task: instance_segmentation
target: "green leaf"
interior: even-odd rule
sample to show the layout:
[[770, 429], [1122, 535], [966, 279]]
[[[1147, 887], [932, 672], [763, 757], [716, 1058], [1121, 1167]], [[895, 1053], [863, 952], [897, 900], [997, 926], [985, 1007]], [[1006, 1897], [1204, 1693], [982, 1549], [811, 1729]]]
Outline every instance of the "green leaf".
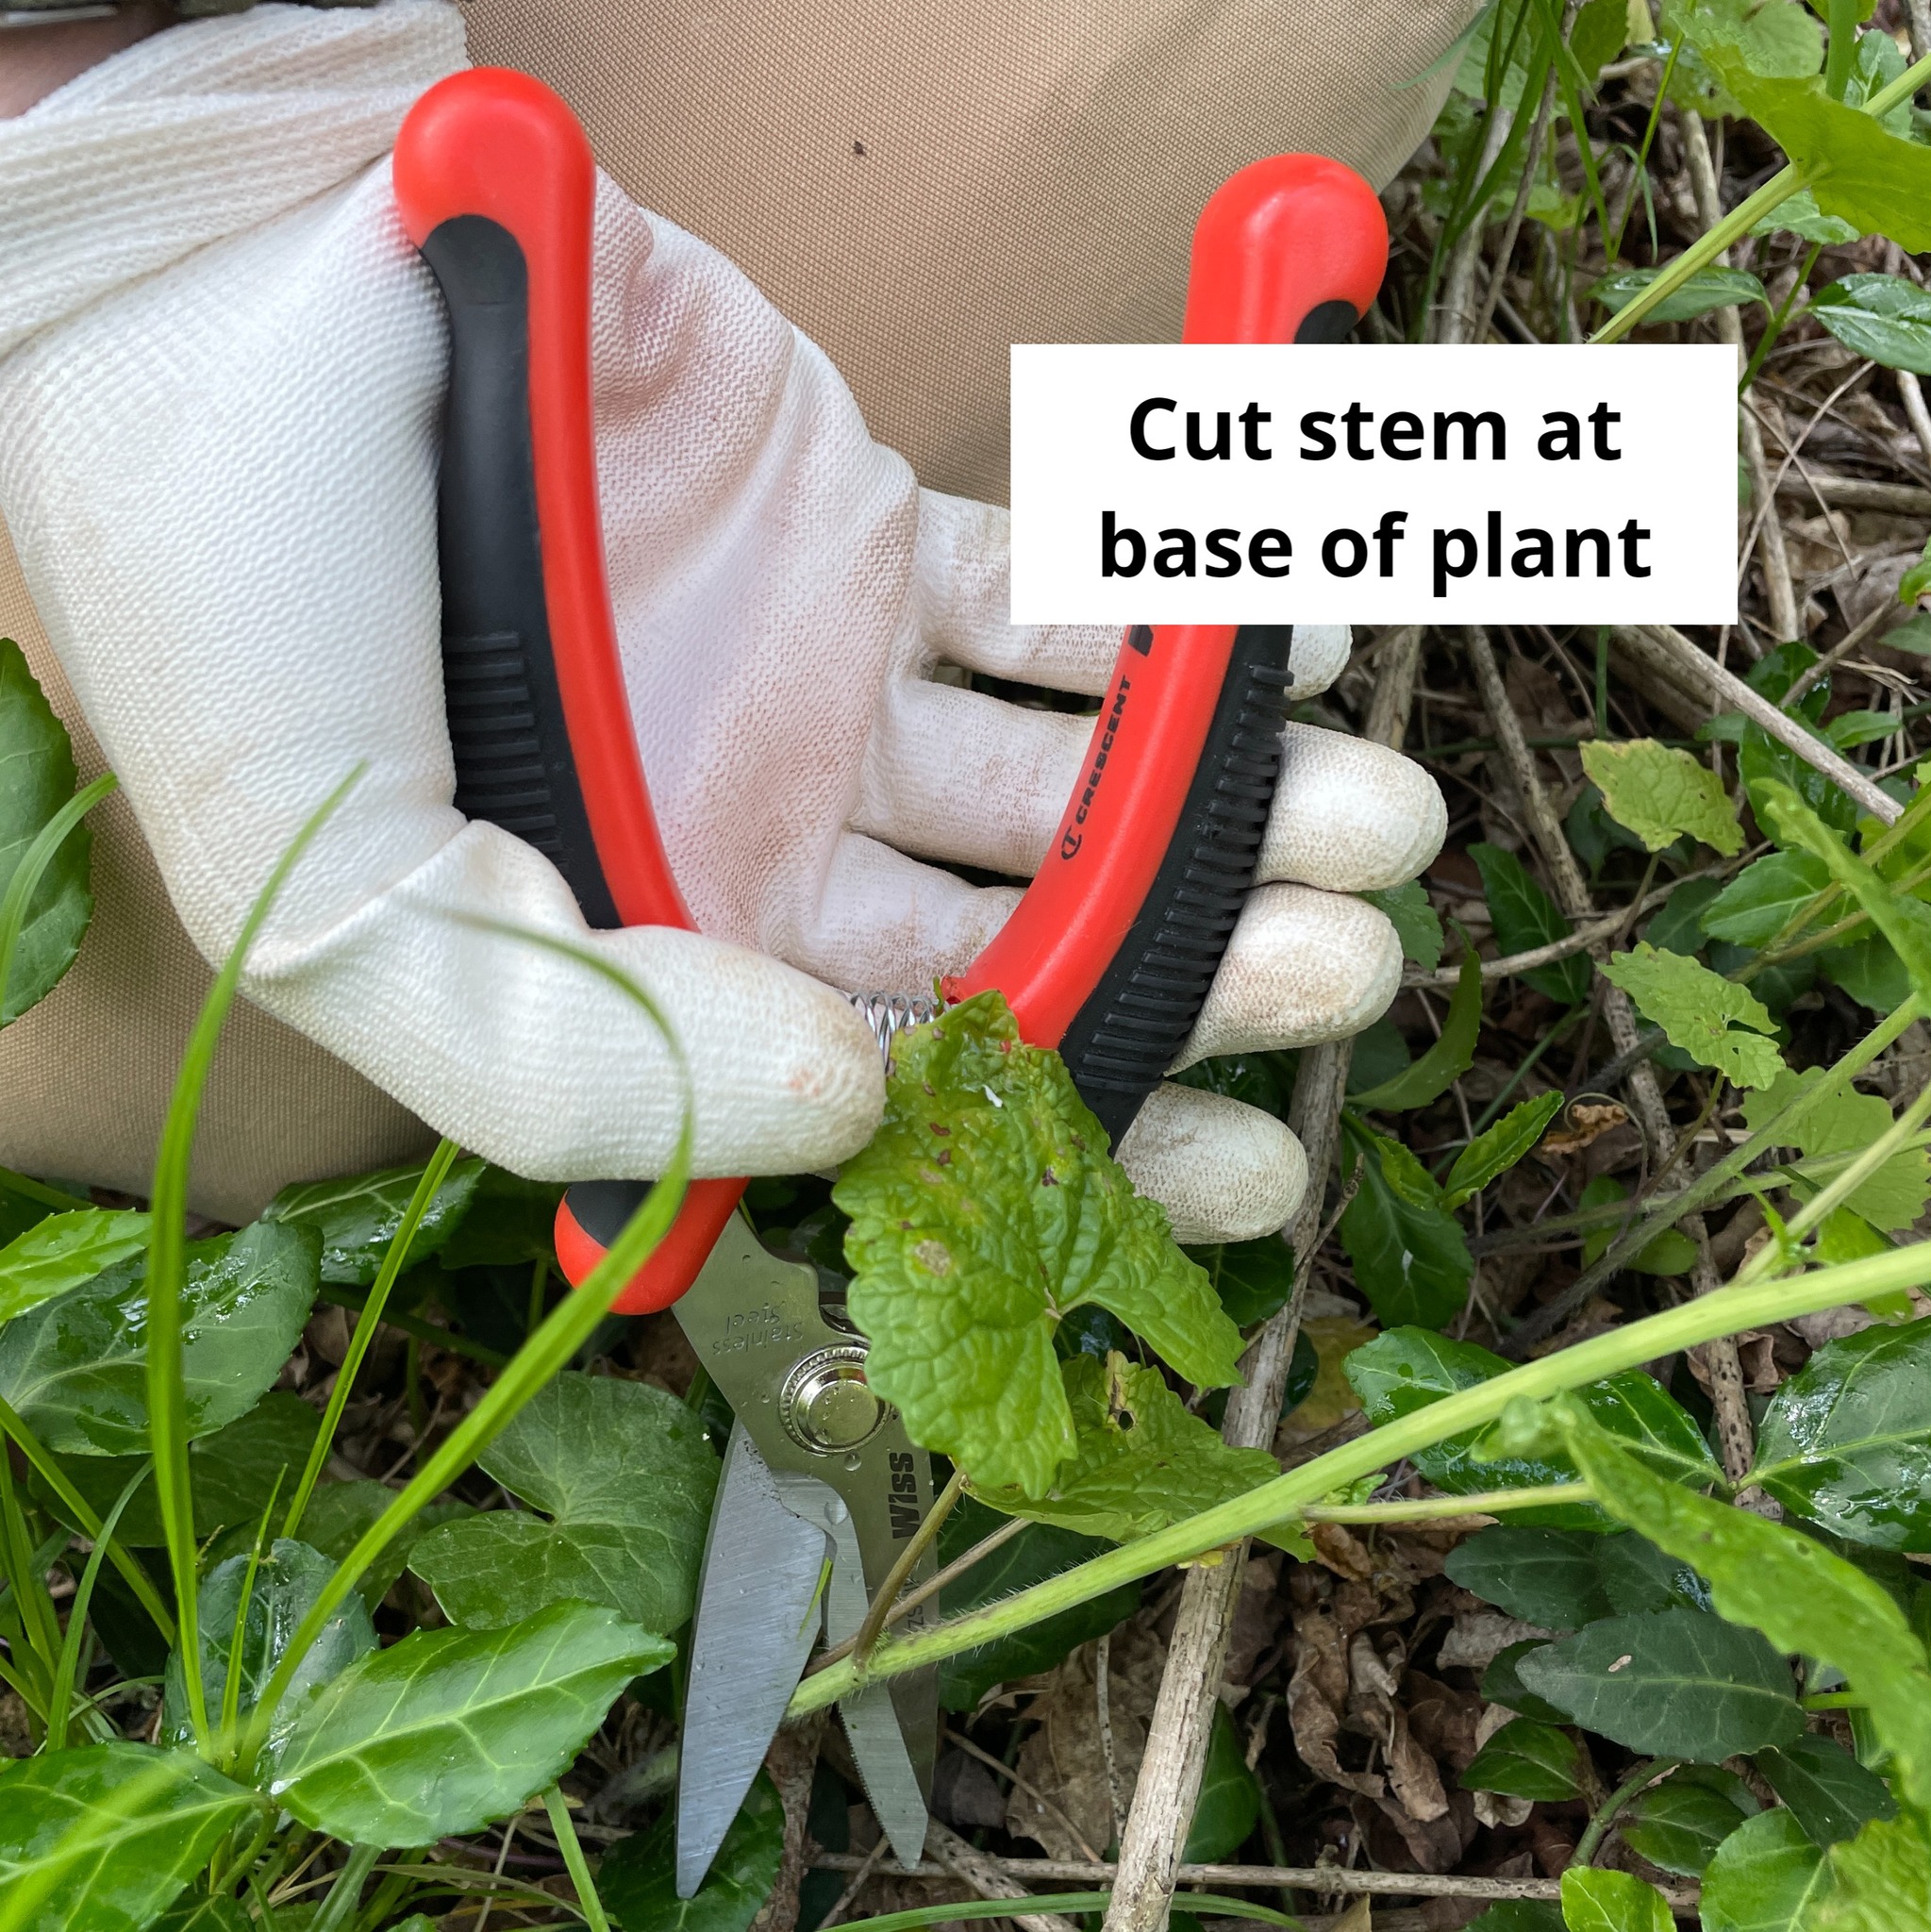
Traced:
[[1482, 989], [1480, 960], [1472, 948], [1464, 958], [1440, 1036], [1426, 1053], [1391, 1079], [1352, 1096], [1357, 1105], [1367, 1109], [1402, 1110], [1424, 1106], [1447, 1091], [1472, 1065], [1481, 1019]]
[[0, 1322], [8, 1321], [92, 1279], [107, 1268], [144, 1249], [151, 1219], [146, 1214], [89, 1208], [45, 1216], [0, 1249]]
[[1189, 1257], [1203, 1269], [1225, 1313], [1243, 1331], [1266, 1320], [1284, 1307], [1292, 1291], [1295, 1262], [1292, 1250], [1280, 1235], [1268, 1235], [1247, 1241], [1188, 1249]]
[[1253, 1832], [1259, 1817], [1261, 1796], [1258, 1783], [1246, 1762], [1241, 1740], [1225, 1707], [1216, 1702], [1198, 1798], [1180, 1856], [1186, 1862], [1213, 1863], [1231, 1858]]
[[224, 1836], [260, 1805], [258, 1796], [191, 1755], [118, 1740], [17, 1760], [0, 1760], [0, 1910], [14, 1932], [141, 1932], [208, 1863]]
[[975, 1482], [975, 1492], [999, 1510], [1118, 1542], [1143, 1536], [1273, 1479], [1280, 1472], [1269, 1451], [1230, 1447], [1209, 1424], [1189, 1411], [1157, 1369], [1139, 1368], [1115, 1352], [1103, 1363], [1084, 1355], [1063, 1364], [1064, 1391], [1076, 1428], [1077, 1455], [1061, 1469], [1044, 1498], [1033, 1498], [1016, 1485], [993, 1489]]
[[1667, 1900], [1656, 1888], [1627, 1872], [1571, 1866], [1561, 1876], [1561, 1903], [1566, 1932], [1674, 1932], [1674, 1921]]
[[559, 1183], [533, 1181], [492, 1165], [485, 1165], [465, 1208], [457, 1217], [438, 1257], [444, 1268], [455, 1271], [479, 1266], [512, 1266], [554, 1258], [554, 1216], [565, 1188]]
[[1489, 1663], [1481, 1677], [1481, 1694], [1490, 1703], [1500, 1704], [1516, 1712], [1553, 1725], [1568, 1724], [1568, 1715], [1536, 1696], [1520, 1679], [1517, 1667], [1523, 1657], [1542, 1646], [1549, 1640], [1530, 1638], [1507, 1646]]
[[[11, 639], [0, 638], [0, 897], [4, 894], [33, 841], [74, 795], [77, 777], [68, 735], [35, 682], [22, 651]], [[0, 1025], [18, 1018], [52, 990], [75, 958], [93, 908], [89, 880], [92, 837], [84, 823], [64, 839], [35, 889], [8, 971]]]
[[1560, 1907], [1554, 1903], [1537, 1900], [1507, 1900], [1490, 1907], [1469, 1924], [1466, 1932], [1565, 1932]]
[[[357, 1543], [392, 1502], [397, 1492], [377, 1481], [361, 1479], [321, 1485], [312, 1495], [301, 1524], [304, 1539], [340, 1563], [345, 1560]], [[362, 1577], [358, 1591], [372, 1614], [405, 1571], [416, 1544], [434, 1528], [473, 1516], [472, 1507], [452, 1498], [425, 1506], [389, 1543]], [[197, 1491], [197, 1523], [200, 1504]]]
[[[372, 1286], [424, 1171], [424, 1163], [299, 1185], [283, 1190], [271, 1204], [263, 1219], [313, 1230], [321, 1243], [321, 1280], [331, 1285]], [[402, 1267], [405, 1271], [442, 1252], [474, 1198], [486, 1163], [475, 1158], [457, 1161], [423, 1216]]]
[[[249, 1588], [239, 1665], [240, 1714], [250, 1712], [302, 1619], [313, 1606], [336, 1567], [330, 1559], [300, 1541], [275, 1540], [260, 1558]], [[207, 1707], [212, 1716], [222, 1710], [237, 1620], [248, 1578], [249, 1557], [237, 1555], [216, 1565], [200, 1582], [198, 1632]], [[308, 1697], [377, 1643], [375, 1631], [361, 1599], [351, 1592], [295, 1670], [286, 1700], [277, 1710], [271, 1743], [280, 1739]], [[178, 1650], [169, 1656], [162, 1709], [161, 1741], [176, 1745], [191, 1742], [193, 1732], [187, 1703], [184, 1662]]]
[[1832, 1889], [1814, 1914], [1815, 1932], [1900, 1932], [1931, 1924], [1931, 1854], [1920, 1825], [1902, 1820], [1873, 1822], [1856, 1839], [1830, 1848], [1827, 1867]]
[[1406, 1145], [1344, 1120], [1344, 1173], [1350, 1180], [1358, 1174], [1361, 1185], [1341, 1215], [1338, 1232], [1355, 1266], [1357, 1282], [1383, 1321], [1432, 1327], [1447, 1324], [1463, 1306], [1473, 1268], [1461, 1229], [1447, 1206], [1440, 1189]]
[[1005, 1002], [990, 992], [965, 1002], [895, 1043], [883, 1127], [844, 1168], [832, 1198], [849, 1215], [850, 1313], [871, 1342], [867, 1379], [899, 1408], [914, 1440], [958, 1460], [980, 1482], [1041, 1497], [1076, 1445], [1052, 1342], [1060, 1317], [1089, 1302], [1116, 1314], [1196, 1386], [1225, 1386], [1235, 1380], [1241, 1340], [1201, 1271], [1173, 1244], [1162, 1209], [1135, 1192], [1056, 1054], [1024, 1045]]
[[[1890, 1107], [1883, 1097], [1839, 1087], [1825, 1098], [1812, 1102], [1790, 1128], [1792, 1142], [1805, 1158], [1861, 1153], [1893, 1125]], [[1922, 1148], [1906, 1147], [1889, 1158], [1852, 1192], [1845, 1205], [1873, 1226], [1889, 1233], [1909, 1227], [1923, 1212], [1931, 1191], [1931, 1155]], [[1823, 1070], [1812, 1068], [1801, 1074], [1786, 1070], [1762, 1092], [1746, 1097], [1743, 1108], [1745, 1123], [1754, 1130], [1762, 1126], [1800, 1093], [1816, 1090], [1826, 1078]]]
[[1396, 887], [1363, 891], [1357, 895], [1382, 911], [1395, 927], [1405, 957], [1427, 973], [1439, 967], [1444, 942], [1442, 924], [1419, 879]]
[[1627, 42], [1630, 15], [1626, 0], [1590, 0], [1579, 10], [1570, 35], [1569, 48], [1586, 82], [1593, 86], [1603, 67], [1615, 59]]
[[[1907, 608], [1914, 607], [1931, 587], [1931, 539], [1927, 541], [1918, 562], [1906, 572], [1900, 580], [1898, 597], [1900, 604]], [[1885, 637], [1886, 643], [1891, 643], [1897, 634], [1893, 632]]]
[[1632, 1530], [1599, 1538], [1596, 1559], [1599, 1577], [1612, 1610], [1621, 1614], [1682, 1607], [1706, 1610], [1711, 1607], [1707, 1586], [1691, 1566], [1663, 1551]]
[[703, 1885], [691, 1900], [677, 1898], [674, 1878], [674, 1807], [667, 1807], [651, 1829], [620, 1841], [605, 1857], [597, 1874], [598, 1889], [606, 1907], [624, 1932], [744, 1932], [773, 1893], [783, 1851], [784, 1817], [782, 1802], [768, 1775], [760, 1770], [722, 1844]]
[[1459, 1777], [1463, 1790], [1494, 1791], [1538, 1801], [1560, 1802], [1576, 1797], [1582, 1790], [1582, 1751], [1569, 1732], [1525, 1716], [1517, 1716], [1492, 1734]]
[[624, 1622], [603, 1607], [564, 1602], [505, 1630], [419, 1630], [347, 1667], [301, 1708], [279, 1751], [268, 1794], [306, 1824], [354, 1843], [411, 1847], [474, 1830], [512, 1811], [564, 1773], [628, 1681], [669, 1661], [674, 1646]]
[[604, 1605], [647, 1631], [674, 1631], [690, 1617], [718, 1476], [718, 1460], [695, 1414], [668, 1391], [644, 1383], [565, 1372], [541, 1389], [477, 1459], [486, 1473], [551, 1522], [525, 1512], [494, 1511], [444, 1524], [419, 1539], [408, 1560], [453, 1622], [474, 1627], [501, 1627], [520, 1622], [549, 1603], [569, 1598]]
[[[1686, 281], [1651, 310], [1646, 320], [1653, 323], [1686, 322], [1717, 309], [1758, 302], [1770, 307], [1763, 286], [1756, 276], [1741, 270], [1706, 268], [1694, 271]], [[1615, 313], [1627, 306], [1664, 272], [1659, 268], [1632, 268], [1614, 271], [1596, 281], [1589, 291], [1590, 298]]]
[[[0, 1330], [0, 1391], [47, 1446], [57, 1452], [113, 1456], [140, 1454], [146, 1448], [145, 1255], [118, 1262], [90, 1283], [25, 1314]], [[208, 1434], [248, 1411], [276, 1377], [308, 1319], [316, 1288], [316, 1248], [313, 1234], [270, 1223], [258, 1223], [234, 1233], [190, 1244], [181, 1309], [188, 1427], [192, 1436]]]
[[[1135, 1581], [1029, 1626], [1015, 1635], [942, 1660], [939, 1667], [940, 1699], [946, 1709], [968, 1711], [998, 1685], [1053, 1668], [1074, 1649], [1112, 1629], [1140, 1607], [1140, 1586]], [[1055, 1575], [1104, 1551], [1107, 1543], [1049, 1524], [1030, 1522], [1017, 1535], [941, 1591], [941, 1607], [945, 1618], [952, 1619]], [[940, 1530], [941, 1564], [954, 1562], [1000, 1525], [1002, 1516], [971, 1495], [962, 1496]]]
[[[1467, 851], [1478, 868], [1497, 945], [1505, 957], [1531, 951], [1570, 936], [1573, 928], [1513, 855], [1487, 842], [1475, 842]], [[1529, 969], [1521, 974], [1526, 984], [1559, 1003], [1573, 1006], [1589, 996], [1590, 962], [1579, 953], [1550, 965]]]
[[1801, 851], [1772, 853], [1745, 867], [1706, 908], [1701, 917], [1701, 929], [1712, 938], [1756, 948], [1768, 944], [1831, 883], [1828, 872], [1821, 861]]
[[1853, 1838], [1870, 1821], [1896, 1816], [1898, 1805], [1882, 1780], [1831, 1738], [1808, 1732], [1782, 1748], [1758, 1753], [1755, 1765], [1815, 1845], [1825, 1846]]
[[1740, 1087], [1765, 1087], [1782, 1071], [1783, 1062], [1774, 1041], [1755, 1036], [1775, 1031], [1775, 1022], [1766, 1008], [1746, 989], [1690, 958], [1658, 950], [1640, 941], [1631, 951], [1612, 956], [1599, 967], [1605, 977], [1630, 996], [1646, 1018], [1662, 1027], [1668, 1040], [1704, 1066], [1718, 1069]]
[[1556, 1091], [1520, 1103], [1473, 1140], [1457, 1158], [1444, 1184], [1444, 1205], [1453, 1209], [1513, 1167], [1532, 1150], [1563, 1106], [1564, 1095]]
[[1894, 1010], [1911, 992], [1910, 978], [1900, 958], [1881, 932], [1868, 931], [1860, 941], [1851, 945], [1821, 950], [1816, 957], [1823, 975], [1860, 1004], [1880, 1014]]
[[1586, 1727], [1641, 1754], [1714, 1763], [1733, 1755], [1788, 1741], [1802, 1730], [1805, 1717], [1793, 1695], [1789, 1667], [1757, 1633], [1699, 1611], [1673, 1609], [1603, 1620], [1525, 1657], [1518, 1667], [1524, 1684]]
[[1691, 1766], [1640, 1793], [1623, 1810], [1617, 1828], [1630, 1848], [1665, 1872], [1700, 1877], [1720, 1845], [1758, 1807], [1739, 1778], [1712, 1768]]
[[[1695, 1263], [1698, 1252], [1694, 1243], [1675, 1228], [1664, 1228], [1625, 1264], [1633, 1272], [1666, 1277], [1685, 1274]], [[1585, 1210], [1604, 1207], [1627, 1198], [1627, 1189], [1614, 1175], [1603, 1174], [1589, 1182], [1578, 1196], [1578, 1206]], [[1622, 1229], [1609, 1224], [1587, 1228], [1583, 1238], [1583, 1264], [1590, 1265], [1607, 1251]]]
[[1704, 1932], [1801, 1932], [1809, 1923], [1808, 1912], [1831, 1890], [1823, 1852], [1807, 1839], [1790, 1812], [1771, 1809], [1743, 1822], [1717, 1849], [1704, 1874], [1701, 1905]]
[[1808, 312], [1855, 353], [1889, 367], [1931, 375], [1931, 295], [1902, 277], [1879, 274], [1855, 274], [1834, 282], [1812, 297]]
[[1501, 1524], [1481, 1530], [1457, 1547], [1446, 1559], [1445, 1571], [1450, 1579], [1522, 1621], [1552, 1630], [1572, 1630], [1614, 1612], [1603, 1591], [1597, 1566], [1599, 1537], [1586, 1533]]
[[1757, 222], [1751, 230], [1752, 236], [1764, 237], [1782, 232], [1792, 233], [1807, 241], [1826, 246], [1839, 246], [1861, 238], [1859, 230], [1852, 224], [1838, 217], [1822, 214], [1812, 190], [1805, 188]]
[[1667, 747], [1651, 739], [1619, 743], [1590, 741], [1581, 746], [1581, 761], [1590, 778], [1601, 789], [1606, 809], [1618, 822], [1638, 835], [1651, 853], [1661, 852], [1684, 834], [1702, 841], [1726, 856], [1735, 856], [1742, 848], [1742, 829], [1720, 779], [1687, 751]]
[[[154, 1923], [154, 1932], [256, 1932], [252, 1919], [231, 1896], [191, 1895], [179, 1901]], [[421, 1928], [414, 1924], [421, 1914], [392, 1928], [392, 1932], [435, 1932], [425, 1920]]]
[[1700, 922], [1706, 908], [1721, 894], [1718, 881], [1709, 878], [1694, 877], [1683, 880], [1672, 889], [1666, 901], [1646, 923], [1640, 935], [1660, 950], [1690, 956], [1700, 952], [1705, 942]]
[[1931, 1551], [1931, 1318], [1898, 1327], [1875, 1326], [1825, 1344], [1778, 1390], [1759, 1425], [1757, 1464], [1751, 1476], [1789, 1510], [1851, 1541], [1894, 1550]]

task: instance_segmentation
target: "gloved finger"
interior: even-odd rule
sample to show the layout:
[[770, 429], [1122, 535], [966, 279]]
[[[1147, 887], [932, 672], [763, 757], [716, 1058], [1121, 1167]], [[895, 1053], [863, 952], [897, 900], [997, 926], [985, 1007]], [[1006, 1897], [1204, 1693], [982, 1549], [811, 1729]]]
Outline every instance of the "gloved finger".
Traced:
[[1307, 1184], [1307, 1158], [1298, 1141], [1283, 1124], [1265, 1112], [1223, 1095], [1167, 1083], [1154, 1090], [1116, 1152], [1138, 1191], [1160, 1203], [1166, 1210], [1176, 1240], [1189, 1245], [1249, 1240], [1275, 1232], [1289, 1222], [1299, 1208]]
[[1084, 760], [1092, 727], [1091, 719], [1007, 704], [988, 694], [911, 679], [892, 688], [882, 706], [867, 746], [853, 825], [909, 854], [1027, 877], [1041, 864]]
[[1258, 888], [1250, 894], [1186, 1047], [1172, 1072], [1211, 1056], [1298, 1046], [1351, 1036], [1382, 1015], [1400, 986], [1401, 944], [1390, 921], [1377, 908], [1359, 899], [1288, 883]]
[[1262, 843], [1257, 876], [1260, 882], [1293, 881], [1337, 892], [1389, 888], [1413, 878], [1438, 854], [1446, 831], [1446, 809], [1438, 785], [1423, 768], [1389, 747], [1292, 721], [1284, 727], [1282, 772]]

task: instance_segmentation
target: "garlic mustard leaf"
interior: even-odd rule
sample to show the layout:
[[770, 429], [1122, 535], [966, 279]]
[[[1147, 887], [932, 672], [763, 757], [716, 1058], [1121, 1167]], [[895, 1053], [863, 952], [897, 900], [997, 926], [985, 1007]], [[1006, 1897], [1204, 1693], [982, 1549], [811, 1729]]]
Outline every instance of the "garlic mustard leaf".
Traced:
[[1740, 1087], [1763, 1088], [1773, 1082], [1784, 1064], [1774, 1041], [1757, 1036], [1773, 1033], [1776, 1022], [1755, 994], [1693, 959], [1657, 949], [1640, 941], [1630, 952], [1611, 956], [1600, 968], [1606, 979], [1628, 994], [1645, 1017], [1661, 1026], [1668, 1040], [1705, 1066], [1720, 1070]]
[[1687, 751], [1665, 746], [1651, 739], [1619, 743], [1587, 742], [1580, 748], [1584, 770], [1603, 793], [1605, 807], [1612, 818], [1639, 835], [1651, 852], [1660, 852], [1685, 833], [1727, 856], [1735, 856], [1742, 847], [1742, 831], [1734, 808], [1718, 777]]

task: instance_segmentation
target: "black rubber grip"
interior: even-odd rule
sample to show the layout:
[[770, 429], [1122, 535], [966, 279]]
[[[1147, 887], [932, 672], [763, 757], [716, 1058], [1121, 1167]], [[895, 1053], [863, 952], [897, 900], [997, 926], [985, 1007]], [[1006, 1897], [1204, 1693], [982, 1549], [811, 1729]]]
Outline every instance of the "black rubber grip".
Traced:
[[490, 821], [527, 841], [558, 865], [591, 927], [616, 928], [621, 923], [596, 852], [573, 757], [553, 656], [544, 592], [530, 419], [527, 270], [522, 247], [507, 228], [484, 216], [462, 215], [438, 225], [421, 250], [441, 283], [451, 325], [451, 366], [439, 495], [444, 694], [456, 772], [455, 805], [469, 818]]
[[1254, 881], [1265, 829], [1280, 773], [1292, 626], [1244, 626], [1237, 633], [1211, 725], [1172, 840], [1145, 902], [1111, 964], [1065, 1033], [1059, 1048], [1080, 1094], [1106, 1128], [1115, 1147], [1190, 1037]]

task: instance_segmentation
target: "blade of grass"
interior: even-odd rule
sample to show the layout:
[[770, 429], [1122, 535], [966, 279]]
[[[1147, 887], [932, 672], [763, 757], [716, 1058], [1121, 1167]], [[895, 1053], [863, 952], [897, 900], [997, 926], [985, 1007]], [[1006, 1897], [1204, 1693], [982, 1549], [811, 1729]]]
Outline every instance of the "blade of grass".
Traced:
[[124, 1487], [104, 1524], [101, 1537], [94, 1541], [69, 1609], [68, 1626], [55, 1674], [49, 1703], [46, 1748], [50, 1753], [65, 1748], [70, 1710], [79, 1669], [79, 1657], [92, 1595], [102, 1563], [119, 1519], [148, 1473], [145, 1463]]
[[75, 794], [46, 824], [26, 849], [13, 874], [0, 906], [0, 1017], [4, 1017], [6, 990], [9, 984], [14, 956], [33, 893], [61, 844], [92, 807], [117, 789], [118, 779], [108, 772]]
[[63, 1530], [44, 1552], [37, 1551], [13, 1478], [9, 1459], [0, 1453], [0, 1550], [12, 1587], [26, 1653], [15, 1661], [31, 1665], [31, 1674], [43, 1692], [51, 1679], [61, 1641], [58, 1618], [45, 1585], [45, 1567], [67, 1539]]
[[247, 1617], [258, 1574], [268, 1524], [273, 1513], [284, 1472], [278, 1470], [270, 1498], [259, 1517], [255, 1537], [251, 1541], [248, 1558], [230, 1633], [230, 1642], [221, 1707], [220, 1734], [225, 1750], [232, 1740], [238, 1718]]
[[591, 1932], [610, 1932], [609, 1923], [591, 1877], [565, 1802], [559, 1790], [554, 1786], [543, 1792], [543, 1804]]

